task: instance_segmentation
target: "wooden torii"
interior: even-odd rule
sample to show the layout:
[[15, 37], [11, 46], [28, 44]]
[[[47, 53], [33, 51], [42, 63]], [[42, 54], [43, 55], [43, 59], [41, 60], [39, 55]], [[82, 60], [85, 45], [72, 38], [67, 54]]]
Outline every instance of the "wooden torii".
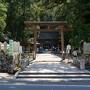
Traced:
[[[33, 30], [34, 34], [34, 54], [35, 52], [34, 60], [36, 57], [36, 41], [37, 35], [37, 31], [41, 31], [45, 30], [43, 31], [48, 30], [48, 31], [51, 30], [56, 30], [60, 31], [61, 35], [61, 48], [62, 54], [63, 56], [64, 48], [64, 31], [68, 31], [67, 30], [65, 27], [67, 26], [67, 22], [65, 21], [24, 21], [25, 26], [28, 27], [29, 27]], [[48, 29], [44, 29], [46, 30], [39, 28], [42, 26], [46, 26], [47, 28]]]

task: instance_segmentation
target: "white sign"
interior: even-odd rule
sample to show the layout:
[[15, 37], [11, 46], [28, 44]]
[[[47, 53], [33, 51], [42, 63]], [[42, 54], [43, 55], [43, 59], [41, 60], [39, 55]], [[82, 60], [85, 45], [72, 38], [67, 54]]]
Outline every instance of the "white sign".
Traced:
[[19, 53], [22, 53], [22, 46], [19, 46]]

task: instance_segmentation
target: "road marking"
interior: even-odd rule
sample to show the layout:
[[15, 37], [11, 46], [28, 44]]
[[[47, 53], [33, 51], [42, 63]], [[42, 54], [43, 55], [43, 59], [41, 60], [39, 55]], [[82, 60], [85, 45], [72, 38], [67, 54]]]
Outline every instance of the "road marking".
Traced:
[[42, 87], [46, 87], [44, 86], [49, 87], [90, 87], [90, 85], [62, 85], [50, 84], [51, 85], [43, 84], [28, 84], [22, 83], [24, 84], [18, 83], [14, 84], [0, 84], [1, 85], [5, 86], [9, 86], [14, 85], [15, 86], [19, 86], [24, 85], [22, 86], [27, 86], [38, 87], [36, 86]]

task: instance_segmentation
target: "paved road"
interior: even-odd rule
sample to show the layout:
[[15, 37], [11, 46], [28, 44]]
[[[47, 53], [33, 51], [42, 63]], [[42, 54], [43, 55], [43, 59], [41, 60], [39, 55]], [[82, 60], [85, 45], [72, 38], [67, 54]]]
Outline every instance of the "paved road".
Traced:
[[25, 85], [21, 85], [17, 84], [19, 85], [0, 85], [0, 90], [90, 90], [90, 85], [79, 85], [81, 86], [75, 85], [40, 85], [42, 84], [38, 85], [34, 84]]

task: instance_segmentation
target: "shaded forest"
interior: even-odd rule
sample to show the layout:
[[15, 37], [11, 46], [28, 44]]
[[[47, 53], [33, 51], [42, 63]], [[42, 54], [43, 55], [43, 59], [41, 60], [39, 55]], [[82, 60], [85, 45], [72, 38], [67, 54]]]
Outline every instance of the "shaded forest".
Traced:
[[70, 32], [65, 32], [65, 38], [66, 42], [70, 43], [75, 47], [79, 47], [82, 41], [90, 42], [90, 0], [0, 0], [0, 41], [2, 41], [2, 42], [11, 38], [14, 40], [22, 42], [22, 43], [26, 41], [30, 38], [31, 38], [33, 33], [32, 34], [31, 30], [25, 30], [24, 22], [25, 20], [38, 21], [67, 21], [69, 26], [71, 30]]

